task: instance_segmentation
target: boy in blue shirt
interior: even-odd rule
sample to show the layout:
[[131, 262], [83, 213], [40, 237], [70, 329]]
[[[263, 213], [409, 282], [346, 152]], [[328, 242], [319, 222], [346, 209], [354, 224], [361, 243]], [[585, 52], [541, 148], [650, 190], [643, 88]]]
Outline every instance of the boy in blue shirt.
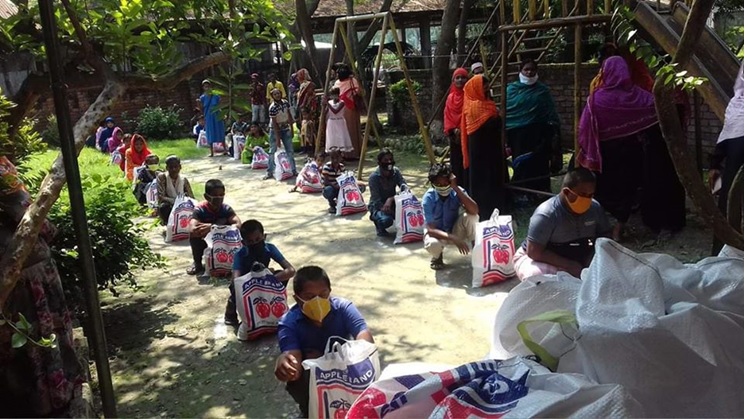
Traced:
[[[286, 285], [295, 273], [294, 267], [284, 257], [275, 245], [266, 242], [266, 237], [263, 226], [258, 220], [248, 220], [241, 225], [240, 230], [243, 246], [234, 256], [233, 267], [233, 279], [240, 277], [249, 273], [254, 263], [258, 262], [268, 268], [272, 260], [281, 265], [282, 271], [272, 271], [277, 279]], [[236, 310], [236, 298], [234, 284], [231, 280], [229, 287], [230, 295], [226, 306], [224, 320], [226, 324], [236, 326], [239, 322]]]
[[478, 204], [457, 184], [457, 180], [449, 165], [443, 164], [434, 164], [430, 169], [428, 178], [432, 186], [425, 194], [422, 201], [425, 222], [424, 239], [424, 247], [432, 256], [430, 268], [434, 270], [442, 269], [444, 265], [442, 256], [445, 245], [454, 245], [463, 256], [468, 254], [475, 238], [475, 230], [479, 212]]
[[287, 383], [286, 390], [298, 404], [303, 416], [308, 418], [309, 390], [309, 373], [301, 366], [304, 359], [314, 359], [322, 356], [330, 337], [337, 336], [347, 339], [365, 340], [374, 344], [373, 336], [368, 329], [365, 321], [357, 309], [350, 301], [337, 297], [331, 297], [330, 279], [324, 270], [317, 266], [307, 266], [298, 270], [293, 283], [294, 298], [297, 303], [279, 321], [278, 336], [281, 353], [276, 362], [275, 375], [279, 380]]
[[225, 185], [218, 179], [211, 179], [206, 182], [204, 195], [205, 201], [197, 205], [192, 215], [191, 224], [192, 231], [189, 239], [193, 260], [193, 265], [187, 270], [187, 274], [201, 276], [206, 272], [202, 262], [202, 257], [204, 252], [208, 246], [204, 239], [211, 229], [211, 225], [239, 225], [240, 221], [235, 212], [231, 207], [224, 203], [225, 191]]

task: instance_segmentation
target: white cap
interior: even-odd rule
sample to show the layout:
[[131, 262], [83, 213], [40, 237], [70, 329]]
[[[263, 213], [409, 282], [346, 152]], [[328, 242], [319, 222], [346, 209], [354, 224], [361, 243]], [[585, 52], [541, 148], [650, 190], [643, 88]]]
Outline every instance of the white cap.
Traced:
[[477, 69], [479, 68], [483, 68], [483, 64], [480, 62], [476, 62], [472, 64], [470, 68], [471, 70], [471, 72], [473, 72]]

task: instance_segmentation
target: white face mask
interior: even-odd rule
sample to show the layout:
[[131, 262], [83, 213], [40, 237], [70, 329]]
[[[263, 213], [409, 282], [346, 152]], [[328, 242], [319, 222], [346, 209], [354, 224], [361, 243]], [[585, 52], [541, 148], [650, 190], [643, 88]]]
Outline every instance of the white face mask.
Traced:
[[524, 84], [528, 85], [532, 85], [536, 83], [538, 80], [538, 75], [536, 74], [535, 76], [531, 77], [526, 76], [522, 73], [519, 73], [519, 81]]

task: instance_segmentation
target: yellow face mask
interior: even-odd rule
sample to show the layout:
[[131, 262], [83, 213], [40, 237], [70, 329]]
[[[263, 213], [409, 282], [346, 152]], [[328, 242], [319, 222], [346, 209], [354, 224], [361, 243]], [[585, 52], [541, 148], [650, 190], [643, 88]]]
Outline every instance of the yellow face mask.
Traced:
[[321, 323], [323, 320], [329, 313], [331, 309], [330, 305], [330, 301], [328, 298], [324, 298], [317, 296], [307, 301], [305, 301], [296, 296], [297, 299], [303, 303], [301, 311], [305, 316], [314, 321]]
[[576, 196], [575, 202], [570, 202], [569, 199], [565, 199], [572, 212], [576, 214], [583, 214], [588, 211], [591, 206], [592, 202], [592, 198], [586, 197], [581, 196], [570, 190], [570, 192]]

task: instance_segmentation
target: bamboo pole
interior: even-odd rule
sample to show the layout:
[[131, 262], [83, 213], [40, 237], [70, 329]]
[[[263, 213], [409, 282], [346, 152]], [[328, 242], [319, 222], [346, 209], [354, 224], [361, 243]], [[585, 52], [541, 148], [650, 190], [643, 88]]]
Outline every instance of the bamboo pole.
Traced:
[[550, 0], [543, 0], [544, 12], [543, 17], [544, 15], [544, 19], [548, 19], [551, 17], [550, 14]]
[[575, 38], [574, 53], [575, 57], [574, 68], [575, 73], [574, 76], [574, 152], [576, 153], [578, 149], [578, 145], [579, 123], [581, 107], [580, 71], [581, 61], [581, 47], [582, 25], [578, 22], [575, 26]]
[[562, 17], [567, 17], [568, 15], [568, 0], [561, 0]]
[[[338, 18], [335, 22], [332, 36], [330, 53], [327, 68], [325, 75], [325, 80], [323, 88], [323, 99], [327, 98], [330, 80], [330, 76], [335, 54], [337, 39], [339, 28], [339, 22]], [[321, 112], [318, 125], [318, 129], [315, 141], [315, 151], [316, 155], [320, 151], [321, 145], [321, 135], [325, 133], [325, 126], [326, 124], [324, 116], [327, 111], [327, 104], [326, 100], [322, 100]]]
[[539, 21], [513, 25], [502, 25], [497, 29], [500, 31], [508, 31], [538, 29], [545, 29], [550, 28], [572, 26], [576, 24], [584, 25], [602, 23], [609, 23], [611, 19], [611, 15], [604, 15], [582, 16], [574, 16], [559, 18], [555, 18]]
[[416, 95], [414, 91], [407, 66], [404, 57], [403, 51], [396, 29], [395, 23], [392, 18], [389, 22], [399, 58], [401, 62], [401, 67], [403, 71], [412, 103], [420, 129], [420, 133], [423, 138], [428, 158], [431, 164], [434, 164], [436, 160], [427, 128], [424, 124], [423, 119]]
[[587, 7], [586, 14], [588, 16], [592, 16], [594, 12], [594, 4], [593, 0], [586, 0], [586, 9]]
[[373, 80], [372, 85], [367, 112], [367, 120], [364, 131], [357, 173], [358, 180], [361, 177], [364, 163], [364, 159], [367, 149], [371, 126], [375, 125], [374, 124], [371, 119], [371, 115], [374, 110], [374, 103], [377, 91], [377, 82], [378, 82], [380, 66], [386, 37], [388, 29], [388, 24], [391, 14], [387, 14], [383, 17], [381, 37], [377, 53], [375, 58]]
[[373, 20], [382, 19], [390, 13], [388, 12], [380, 12], [378, 13], [374, 13], [358, 15], [349, 16], [337, 18], [336, 21], [345, 23], [361, 21], [368, 20]]
[[537, 10], [536, 4], [536, 0], [528, 0], [528, 16], [530, 21], [534, 21], [536, 17], [536, 8]]
[[521, 21], [521, 9], [520, 0], [513, 0], [513, 20], [514, 24], [519, 24]]
[[500, 18], [499, 23], [500, 25], [505, 23], [506, 19], [506, 14], [505, 3], [509, 0], [499, 0], [499, 4]]
[[604, 0], [604, 13], [607, 14], [611, 14], [612, 5], [612, 1], [610, 0]]
[[[501, 152], [505, 149], [506, 133], [506, 123], [505, 125], [506, 117], [506, 106], [507, 74], [507, 68], [509, 61], [507, 52], [508, 50], [508, 36], [507, 32], [501, 32], [501, 68], [500, 103], [501, 126], [500, 145], [501, 145], [500, 152]], [[498, 175], [499, 180], [503, 178]]]

